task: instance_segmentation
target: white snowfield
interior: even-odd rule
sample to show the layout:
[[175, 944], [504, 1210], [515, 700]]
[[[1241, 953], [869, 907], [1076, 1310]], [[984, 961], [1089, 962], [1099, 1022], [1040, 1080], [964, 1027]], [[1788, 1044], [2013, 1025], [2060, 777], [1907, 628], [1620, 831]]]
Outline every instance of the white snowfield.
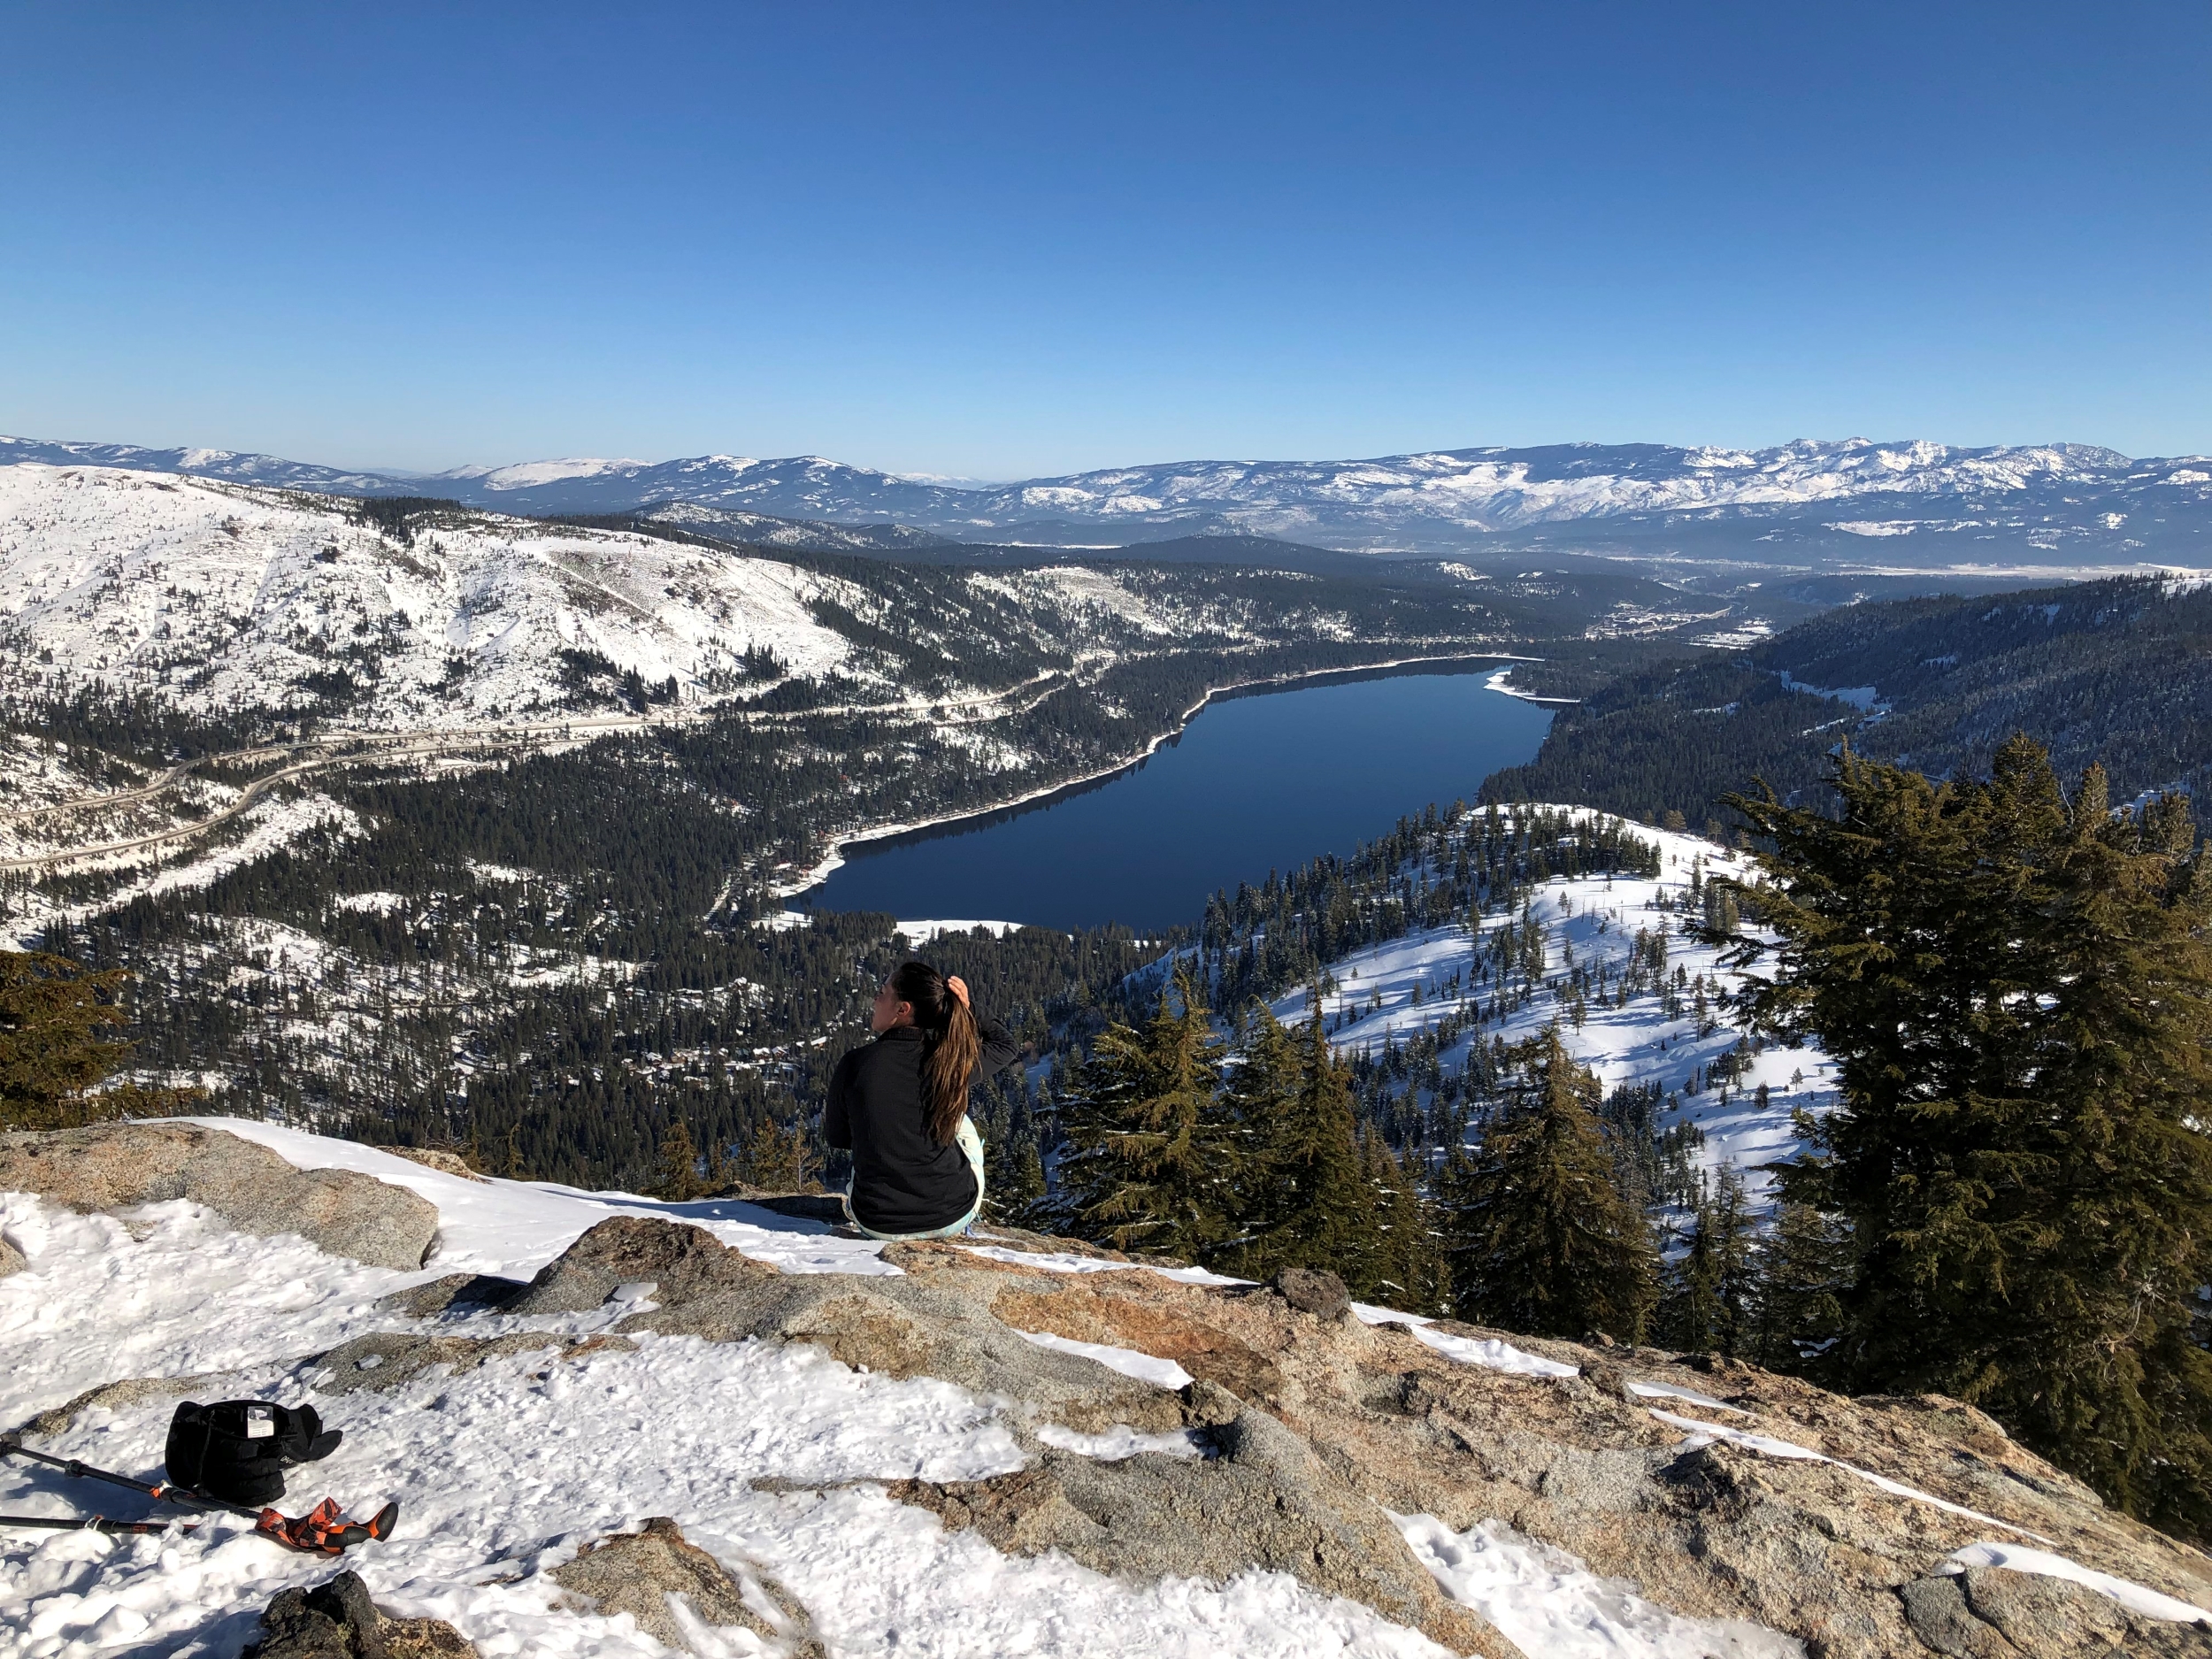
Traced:
[[54, 669], [159, 695], [193, 710], [282, 702], [312, 678], [344, 672], [370, 689], [345, 712], [344, 725], [374, 729], [464, 727], [557, 710], [565, 650], [592, 652], [653, 682], [690, 686], [715, 670], [735, 671], [748, 649], [772, 649], [796, 674], [826, 674], [846, 661], [847, 641], [814, 619], [807, 603], [817, 596], [851, 601], [849, 585], [780, 563], [646, 537], [482, 518], [459, 529], [426, 530], [401, 547], [332, 502], [159, 473], [25, 464], [0, 468], [0, 613]]
[[[123, 1217], [74, 1215], [26, 1194], [0, 1194], [0, 1231], [29, 1263], [0, 1283], [0, 1419], [17, 1423], [106, 1379], [234, 1371], [221, 1392], [311, 1401], [346, 1440], [332, 1457], [293, 1472], [288, 1510], [331, 1493], [359, 1513], [394, 1497], [403, 1506], [398, 1534], [348, 1557], [389, 1611], [449, 1619], [487, 1655], [662, 1655], [627, 1615], [607, 1618], [561, 1607], [546, 1573], [593, 1539], [664, 1513], [735, 1570], [764, 1567], [804, 1601], [828, 1650], [839, 1655], [1402, 1655], [1433, 1659], [1444, 1650], [1358, 1604], [1317, 1595], [1284, 1573], [1130, 1586], [1053, 1556], [1017, 1559], [886, 1496], [875, 1480], [978, 1479], [1020, 1468], [1025, 1456], [995, 1402], [935, 1379], [897, 1380], [849, 1370], [810, 1347], [634, 1335], [635, 1351], [522, 1352], [455, 1377], [436, 1371], [385, 1394], [319, 1394], [313, 1370], [286, 1362], [368, 1331], [408, 1325], [373, 1305], [393, 1290], [456, 1270], [527, 1276], [599, 1218], [623, 1212], [673, 1215], [788, 1271], [892, 1273], [873, 1245], [740, 1203], [674, 1205], [532, 1183], [464, 1180], [357, 1144], [218, 1118], [301, 1167], [351, 1167], [420, 1193], [441, 1210], [439, 1246], [419, 1273], [365, 1267], [289, 1238], [249, 1239], [190, 1202], [157, 1203]], [[284, 1552], [219, 1517], [196, 1530], [142, 1538], [0, 1531], [0, 1659], [79, 1659], [129, 1654], [230, 1659], [277, 1590], [327, 1578], [327, 1563]], [[1586, 1659], [1782, 1659], [1800, 1649], [1769, 1630], [1686, 1619], [1490, 1521], [1461, 1533], [1413, 1515], [1399, 1526], [1446, 1590], [1481, 1611], [1532, 1655]], [[157, 1474], [171, 1401], [86, 1411], [39, 1448], [129, 1473]], [[12, 1462], [0, 1463], [0, 1510], [137, 1516], [151, 1507]], [[1102, 1458], [1200, 1448], [1127, 1431], [1048, 1431], [1048, 1443]], [[2009, 1545], [1987, 1547], [2020, 1570], [2061, 1571], [2148, 1611], [2156, 1594]], [[499, 1330], [573, 1333], [599, 1329], [652, 1294], [641, 1285], [616, 1310], [500, 1321]], [[1499, 1343], [1462, 1344], [1429, 1334], [1452, 1357], [1541, 1376], [1567, 1370]], [[1094, 1358], [1172, 1386], [1171, 1361], [1103, 1348]], [[1071, 1271], [1153, 1270], [987, 1247], [988, 1253]], [[748, 1632], [703, 1632], [703, 1655], [772, 1652]], [[750, 1483], [767, 1476], [808, 1486], [858, 1482], [834, 1491], [759, 1492]]]

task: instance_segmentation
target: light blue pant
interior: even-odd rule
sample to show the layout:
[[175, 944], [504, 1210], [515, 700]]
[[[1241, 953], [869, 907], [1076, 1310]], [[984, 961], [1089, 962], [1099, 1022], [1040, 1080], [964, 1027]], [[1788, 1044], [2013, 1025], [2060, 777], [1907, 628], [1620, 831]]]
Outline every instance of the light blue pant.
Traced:
[[956, 1133], [956, 1141], [969, 1162], [977, 1181], [978, 1195], [974, 1206], [958, 1220], [934, 1230], [909, 1233], [887, 1233], [872, 1231], [852, 1215], [849, 1199], [849, 1182], [845, 1195], [847, 1214], [855, 1227], [866, 1238], [889, 1241], [918, 1241], [952, 1237], [964, 1233], [979, 1216], [985, 1189], [984, 1151], [980, 1137], [970, 1118], [964, 1115]]

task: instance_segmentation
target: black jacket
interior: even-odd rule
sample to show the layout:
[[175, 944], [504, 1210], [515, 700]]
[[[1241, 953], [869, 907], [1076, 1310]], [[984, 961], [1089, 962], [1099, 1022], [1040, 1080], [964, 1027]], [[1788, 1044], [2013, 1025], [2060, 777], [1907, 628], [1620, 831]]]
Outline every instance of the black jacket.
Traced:
[[[874, 1233], [905, 1233], [933, 1231], [961, 1219], [978, 1202], [978, 1183], [957, 1142], [939, 1147], [927, 1134], [920, 1071], [929, 1046], [927, 1033], [915, 1026], [900, 1026], [844, 1056], [833, 1074], [822, 1124], [825, 1141], [833, 1148], [851, 1149], [854, 1167], [851, 1202], [854, 1217]], [[998, 1021], [982, 1018], [976, 1082], [988, 1079], [1016, 1057], [1019, 1047]]]

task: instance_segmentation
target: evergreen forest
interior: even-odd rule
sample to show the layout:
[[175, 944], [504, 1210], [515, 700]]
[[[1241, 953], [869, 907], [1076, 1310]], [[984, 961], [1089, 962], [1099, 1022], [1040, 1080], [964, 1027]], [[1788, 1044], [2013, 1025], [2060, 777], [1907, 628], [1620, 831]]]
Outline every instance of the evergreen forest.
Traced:
[[1758, 777], [1791, 802], [1835, 806], [1824, 781], [1839, 744], [1939, 777], [1985, 775], [2000, 746], [2016, 731], [2040, 734], [2062, 773], [2100, 764], [2119, 800], [2168, 788], [2203, 803], [2212, 795], [2212, 587], [2164, 578], [2130, 577], [1978, 598], [1948, 596], [1840, 605], [1744, 652], [1647, 657], [1600, 684], [1571, 683], [1581, 702], [1562, 710], [1536, 759], [1486, 780], [1482, 801], [1535, 800], [1589, 804], [1639, 820], [1732, 834], [1747, 823], [1727, 798]]

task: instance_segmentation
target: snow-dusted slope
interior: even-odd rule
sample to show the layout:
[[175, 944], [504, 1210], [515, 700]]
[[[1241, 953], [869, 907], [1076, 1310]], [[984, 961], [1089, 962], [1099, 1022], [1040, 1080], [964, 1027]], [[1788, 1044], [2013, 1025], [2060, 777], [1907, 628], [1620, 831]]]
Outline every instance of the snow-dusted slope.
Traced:
[[[1172, 580], [1146, 568], [938, 568], [921, 575], [876, 564], [843, 573], [747, 546], [561, 524], [443, 506], [373, 516], [358, 501], [160, 472], [22, 462], [0, 469], [0, 683], [94, 680], [205, 714], [239, 708], [313, 711], [326, 732], [467, 728], [606, 712], [621, 674], [642, 677], [627, 695], [687, 709], [761, 691], [764, 673], [825, 680], [842, 702], [976, 705], [1049, 675], [1170, 641], [1210, 646], [1354, 637], [1350, 614], [1207, 580]], [[887, 526], [868, 534], [895, 549], [908, 535]], [[922, 655], [926, 671], [902, 669], [900, 645]]]
[[779, 563], [659, 540], [483, 518], [396, 543], [332, 503], [144, 472], [25, 465], [0, 468], [0, 613], [36, 665], [162, 695], [189, 709], [309, 704], [340, 675], [362, 688], [337, 718], [366, 727], [481, 724], [552, 710], [560, 704], [565, 649], [593, 652], [657, 684], [673, 675], [695, 700], [705, 676], [735, 670], [748, 649], [769, 648], [795, 673], [827, 673], [846, 659], [847, 641], [812, 618], [810, 597], [851, 598], [837, 581]]
[[342, 494], [439, 493], [424, 491], [418, 481], [393, 475], [296, 462], [272, 456], [204, 448], [157, 449], [121, 443], [44, 441], [0, 435], [0, 465], [33, 462], [61, 466], [87, 465], [187, 474], [269, 487]]
[[[1432, 929], [1368, 948], [1327, 966], [1336, 988], [1323, 998], [1338, 1053], [1379, 1055], [1455, 1019], [1465, 1027], [1436, 1056], [1447, 1077], [1463, 1070], [1471, 1048], [1501, 1037], [1509, 1044], [1534, 1036], [1557, 1020], [1565, 1045], [1609, 1088], [1657, 1083], [1667, 1099], [1659, 1126], [1692, 1124], [1704, 1138], [1697, 1160], [1706, 1169], [1737, 1168], [1755, 1195], [1763, 1196], [1770, 1183], [1761, 1166], [1793, 1158], [1801, 1146], [1792, 1122], [1795, 1109], [1824, 1116], [1837, 1102], [1833, 1065], [1816, 1046], [1773, 1045], [1736, 1062], [1725, 1059], [1745, 1039], [1723, 1006], [1742, 975], [1720, 964], [1717, 949], [1687, 936], [1698, 908], [1686, 900], [1693, 874], [1752, 879], [1749, 859], [1695, 836], [1640, 827], [1633, 833], [1659, 845], [1663, 865], [1656, 880], [1604, 875], [1551, 879], [1532, 893], [1528, 913], [1545, 933], [1547, 990], [1494, 1012], [1500, 992], [1493, 948], [1507, 922], [1521, 926], [1521, 913], [1485, 917], [1478, 941], [1463, 925]], [[1640, 936], [1663, 936], [1667, 977], [1685, 979], [1672, 1004], [1656, 990], [1637, 989], [1621, 1002], [1589, 995], [1578, 1025], [1567, 978], [1577, 966], [1618, 987]], [[1277, 1000], [1279, 1018], [1304, 1018], [1308, 995], [1301, 991]], [[1711, 1076], [1716, 1061], [1740, 1071], [1724, 1084]], [[1770, 1091], [1764, 1110], [1755, 1103], [1762, 1084]], [[1709, 1025], [1696, 1017], [1701, 1000], [1710, 1014]]]
[[819, 520], [790, 518], [678, 500], [652, 510], [652, 519], [680, 526], [713, 537], [752, 546], [880, 556], [954, 548], [963, 545], [933, 533], [896, 524], [842, 525]]

